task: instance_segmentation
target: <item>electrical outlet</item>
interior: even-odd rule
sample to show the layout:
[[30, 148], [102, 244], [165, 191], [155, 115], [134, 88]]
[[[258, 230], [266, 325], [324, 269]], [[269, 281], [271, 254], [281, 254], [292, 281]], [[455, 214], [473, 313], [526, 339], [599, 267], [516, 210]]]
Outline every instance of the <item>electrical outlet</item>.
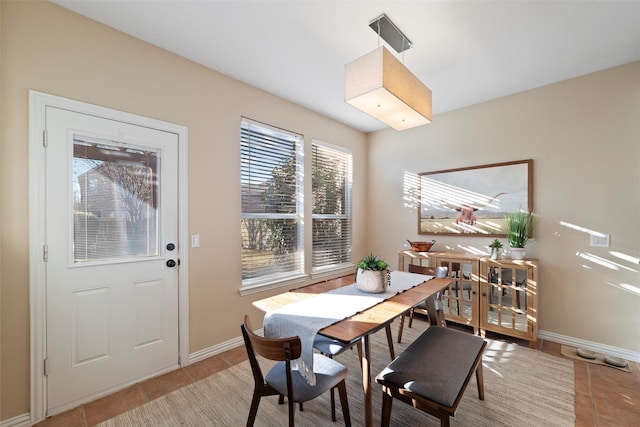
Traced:
[[590, 246], [593, 247], [609, 247], [610, 245], [610, 235], [608, 234], [602, 234], [598, 233], [600, 234], [590, 234]]

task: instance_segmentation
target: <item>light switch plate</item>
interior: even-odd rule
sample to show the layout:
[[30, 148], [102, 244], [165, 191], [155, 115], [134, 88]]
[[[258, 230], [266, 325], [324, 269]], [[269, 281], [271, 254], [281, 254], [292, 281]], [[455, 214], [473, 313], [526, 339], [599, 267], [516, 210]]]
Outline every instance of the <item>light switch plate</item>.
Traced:
[[192, 248], [196, 248], [200, 246], [200, 238], [199, 234], [195, 234], [191, 236], [191, 244]]
[[608, 234], [590, 234], [590, 246], [593, 247], [610, 247], [610, 235]]

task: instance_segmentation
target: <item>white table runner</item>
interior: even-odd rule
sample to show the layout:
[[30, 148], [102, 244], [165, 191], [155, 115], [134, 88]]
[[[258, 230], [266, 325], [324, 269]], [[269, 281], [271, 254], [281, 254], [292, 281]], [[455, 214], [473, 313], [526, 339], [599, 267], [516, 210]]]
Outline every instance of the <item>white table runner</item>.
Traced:
[[407, 290], [433, 278], [433, 276], [423, 275], [398, 271], [392, 271], [390, 285], [384, 293], [374, 294], [360, 291], [355, 284], [343, 287], [267, 312], [264, 319], [264, 336], [268, 338], [280, 338], [296, 336], [300, 337], [302, 349], [301, 357], [293, 361], [292, 367], [300, 371], [310, 385], [315, 385], [315, 376], [313, 372], [313, 342], [319, 330], [369, 308], [399, 293]]

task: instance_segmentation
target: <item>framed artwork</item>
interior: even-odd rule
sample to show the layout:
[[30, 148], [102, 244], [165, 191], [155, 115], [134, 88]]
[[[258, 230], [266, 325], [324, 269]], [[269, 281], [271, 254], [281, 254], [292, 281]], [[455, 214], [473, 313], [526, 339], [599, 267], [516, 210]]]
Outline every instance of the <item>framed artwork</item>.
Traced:
[[418, 234], [425, 234], [506, 237], [506, 213], [521, 210], [533, 211], [533, 159], [430, 172], [419, 173], [419, 185]]

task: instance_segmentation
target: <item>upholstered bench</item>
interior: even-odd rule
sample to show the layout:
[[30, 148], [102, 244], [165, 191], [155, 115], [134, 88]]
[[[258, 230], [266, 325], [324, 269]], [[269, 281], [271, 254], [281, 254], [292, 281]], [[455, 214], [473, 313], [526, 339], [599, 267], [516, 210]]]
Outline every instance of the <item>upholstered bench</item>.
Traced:
[[454, 415], [468, 383], [475, 371], [480, 401], [484, 399], [484, 393], [482, 369], [482, 355], [487, 344], [481, 337], [444, 327], [431, 326], [410, 345], [376, 377], [376, 381], [383, 386], [382, 426], [389, 426], [393, 397], [439, 418], [442, 426], [449, 426], [450, 416]]

